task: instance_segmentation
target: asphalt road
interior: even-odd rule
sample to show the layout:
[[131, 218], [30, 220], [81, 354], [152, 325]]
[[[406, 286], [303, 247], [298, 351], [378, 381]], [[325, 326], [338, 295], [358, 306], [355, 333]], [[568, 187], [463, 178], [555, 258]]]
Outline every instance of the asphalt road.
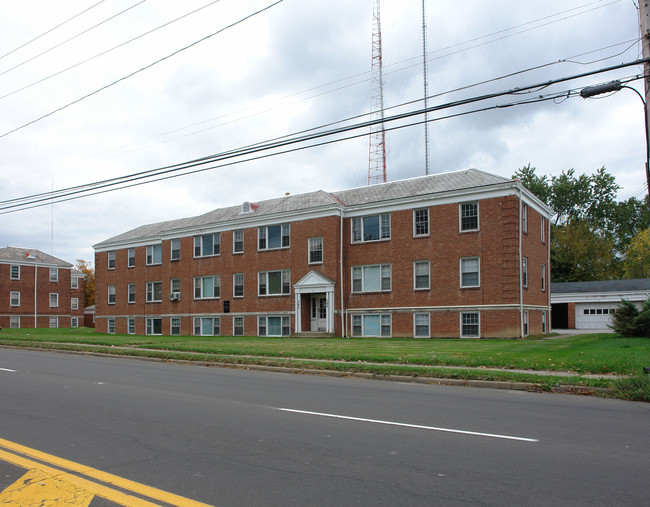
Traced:
[[6, 349], [0, 349], [0, 438], [208, 504], [233, 506], [340, 505], [650, 505], [650, 404], [574, 396], [323, 377], [212, 368], [147, 361]]

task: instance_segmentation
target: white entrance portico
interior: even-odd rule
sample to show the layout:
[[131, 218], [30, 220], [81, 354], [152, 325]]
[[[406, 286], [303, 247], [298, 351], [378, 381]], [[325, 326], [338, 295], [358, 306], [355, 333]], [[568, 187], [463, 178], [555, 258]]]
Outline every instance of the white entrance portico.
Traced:
[[335, 282], [316, 271], [311, 271], [294, 284], [295, 298], [295, 332], [317, 332], [334, 333], [334, 292]]

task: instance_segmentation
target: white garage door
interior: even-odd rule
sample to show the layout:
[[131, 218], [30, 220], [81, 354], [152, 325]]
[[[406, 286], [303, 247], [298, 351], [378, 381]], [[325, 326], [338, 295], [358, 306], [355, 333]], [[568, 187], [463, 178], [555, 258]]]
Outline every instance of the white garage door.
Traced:
[[611, 317], [617, 306], [616, 304], [598, 304], [576, 303], [575, 312], [575, 325], [576, 329], [607, 329], [611, 321]]

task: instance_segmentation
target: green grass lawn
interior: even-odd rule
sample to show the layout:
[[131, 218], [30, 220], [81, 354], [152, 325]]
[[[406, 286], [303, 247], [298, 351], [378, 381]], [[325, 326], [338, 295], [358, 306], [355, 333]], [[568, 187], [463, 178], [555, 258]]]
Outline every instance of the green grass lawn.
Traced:
[[625, 338], [611, 334], [587, 334], [554, 339], [496, 340], [424, 339], [398, 338], [297, 338], [219, 337], [193, 337], [114, 335], [100, 334], [86, 328], [73, 329], [3, 329], [0, 333], [0, 344], [54, 348], [51, 344], [80, 344], [151, 349], [180, 353], [186, 352], [201, 353], [206, 359], [210, 356], [262, 356], [266, 358], [342, 360], [352, 362], [370, 362], [406, 365], [493, 367], [508, 369], [549, 370], [588, 373], [629, 375], [642, 372], [644, 366], [650, 366], [650, 338]]

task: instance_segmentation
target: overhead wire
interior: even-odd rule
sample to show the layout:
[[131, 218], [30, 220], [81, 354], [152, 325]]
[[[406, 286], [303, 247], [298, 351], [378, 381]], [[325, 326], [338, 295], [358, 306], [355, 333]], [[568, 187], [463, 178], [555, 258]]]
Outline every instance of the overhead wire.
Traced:
[[[42, 206], [129, 187], [137, 184], [125, 185], [136, 181], [140, 184], [149, 183], [211, 169], [216, 167], [201, 168], [190, 171], [187, 170], [210, 163], [281, 148], [290, 145], [323, 138], [369, 127], [381, 120], [371, 120], [355, 124], [305, 135], [298, 135], [278, 141], [257, 143], [248, 147], [235, 149], [182, 163], [132, 174], [48, 193], [37, 194], [22, 198], [0, 201], [0, 214]], [[513, 94], [514, 89], [486, 94], [384, 117], [384, 122], [389, 123], [432, 112]], [[578, 95], [574, 90], [553, 93], [545, 97], [539, 96], [504, 105], [496, 105], [480, 109], [480, 111], [514, 106], [555, 99], [561, 96]], [[543, 84], [555, 84], [639, 64], [640, 60], [550, 81]], [[535, 84], [515, 89], [518, 91], [527, 90], [531, 92], [539, 88], [542, 84]], [[629, 77], [626, 82], [641, 78], [642, 76]], [[368, 135], [366, 132], [345, 139]], [[265, 157], [259, 156], [244, 161], [248, 161]], [[407, 125], [408, 126], [421, 124], [421, 121]], [[173, 176], [167, 174], [185, 171]], [[280, 152], [285, 153], [306, 147]], [[271, 153], [265, 156], [273, 156], [280, 153]], [[322, 145], [321, 143], [308, 146], [313, 147]], [[389, 129], [402, 128], [406, 126], [398, 126]], [[463, 112], [456, 115], [467, 114]]]

